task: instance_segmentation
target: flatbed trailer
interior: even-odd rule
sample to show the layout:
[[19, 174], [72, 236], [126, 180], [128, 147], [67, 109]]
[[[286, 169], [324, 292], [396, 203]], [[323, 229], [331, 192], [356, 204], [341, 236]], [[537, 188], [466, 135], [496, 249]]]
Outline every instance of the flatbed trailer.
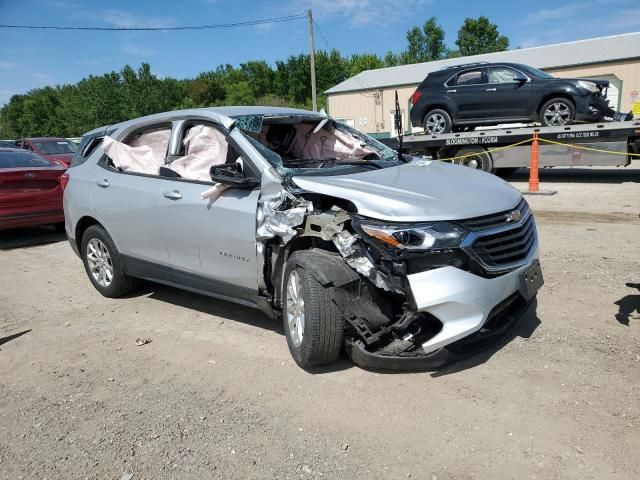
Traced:
[[[500, 128], [442, 134], [417, 134], [403, 137], [403, 153], [424, 156], [434, 159], [444, 160], [491, 172], [503, 169], [529, 168], [531, 144], [535, 132], [539, 135], [539, 167], [628, 166], [633, 158], [640, 158], [640, 119], [630, 121], [567, 125], [560, 127], [541, 127], [531, 126], [508, 128]], [[398, 137], [380, 140], [389, 146], [397, 150], [399, 146]]]

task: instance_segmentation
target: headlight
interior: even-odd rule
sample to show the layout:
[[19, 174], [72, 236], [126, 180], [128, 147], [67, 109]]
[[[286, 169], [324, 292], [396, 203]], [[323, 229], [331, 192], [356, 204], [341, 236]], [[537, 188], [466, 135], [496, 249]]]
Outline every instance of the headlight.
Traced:
[[437, 222], [426, 224], [400, 225], [390, 225], [369, 223], [363, 222], [358, 225], [361, 231], [367, 235], [391, 247], [414, 251], [421, 251], [433, 249], [446, 249], [455, 248], [460, 246], [467, 233], [465, 230], [458, 226], [447, 222]]
[[593, 93], [597, 93], [599, 90], [595, 82], [580, 80], [577, 82], [580, 87], [585, 89]]

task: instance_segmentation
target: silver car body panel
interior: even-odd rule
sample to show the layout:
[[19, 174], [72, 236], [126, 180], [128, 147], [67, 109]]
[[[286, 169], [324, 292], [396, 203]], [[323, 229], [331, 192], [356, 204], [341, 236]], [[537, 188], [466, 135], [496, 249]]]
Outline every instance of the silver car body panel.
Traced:
[[408, 276], [408, 280], [415, 299], [418, 311], [427, 312], [433, 315], [442, 322], [442, 331], [421, 345], [425, 352], [430, 353], [480, 330], [486, 321], [492, 309], [519, 289], [522, 274], [530, 265], [526, 265], [496, 278], [483, 278], [450, 266], [422, 272]]
[[502, 180], [490, 174], [465, 167], [439, 162], [430, 162], [426, 164], [421, 162], [416, 165], [411, 163], [390, 168], [337, 176], [293, 176], [295, 184], [306, 190], [348, 200], [354, 204], [360, 214], [372, 218], [394, 222], [415, 222], [447, 220], [456, 220], [477, 217], [513, 208], [521, 199], [521, 193]]

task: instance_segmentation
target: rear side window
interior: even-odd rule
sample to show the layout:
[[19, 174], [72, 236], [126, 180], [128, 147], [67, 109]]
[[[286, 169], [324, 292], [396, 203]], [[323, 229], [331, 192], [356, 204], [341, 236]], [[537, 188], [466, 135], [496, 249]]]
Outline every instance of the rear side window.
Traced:
[[[74, 155], [71, 163], [71, 167], [75, 167], [84, 163], [98, 147], [102, 144], [105, 135], [104, 131], [99, 133], [96, 133], [82, 137], [81, 141]], [[106, 132], [106, 136], [112, 134], [116, 129], [114, 128]]]
[[23, 168], [46, 167], [53, 166], [50, 162], [44, 158], [27, 151], [14, 151], [10, 152], [0, 152], [0, 169], [15, 168]]
[[485, 83], [484, 76], [484, 69], [474, 69], [461, 72], [457, 75], [451, 84], [458, 86], [473, 85]]

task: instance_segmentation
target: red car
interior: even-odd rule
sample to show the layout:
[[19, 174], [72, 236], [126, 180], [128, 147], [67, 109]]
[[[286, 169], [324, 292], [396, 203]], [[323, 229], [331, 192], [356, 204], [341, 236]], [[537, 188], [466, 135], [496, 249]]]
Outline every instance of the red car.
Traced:
[[64, 216], [62, 203], [64, 174], [66, 167], [58, 165], [37, 154], [24, 150], [9, 148], [0, 148], [0, 230], [15, 228], [45, 225], [53, 225], [59, 230], [64, 230]]
[[59, 165], [69, 167], [73, 156], [77, 148], [75, 144], [64, 138], [45, 137], [39, 138], [28, 138], [17, 140], [16, 143], [17, 147], [34, 152], [50, 160]]

